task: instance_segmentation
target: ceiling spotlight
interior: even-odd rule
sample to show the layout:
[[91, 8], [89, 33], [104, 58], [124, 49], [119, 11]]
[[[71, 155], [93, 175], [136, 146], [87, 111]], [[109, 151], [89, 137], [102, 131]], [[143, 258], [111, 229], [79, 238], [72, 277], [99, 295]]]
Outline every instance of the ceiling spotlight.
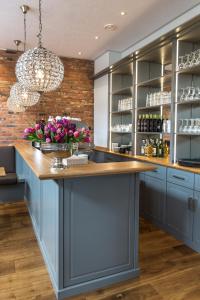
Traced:
[[117, 28], [118, 27], [114, 24], [106, 24], [104, 27], [105, 30], [110, 31], [115, 31]]
[[80, 51], [79, 50], [78, 55], [82, 55], [82, 52]]
[[124, 11], [121, 11], [120, 15], [121, 13], [121, 16], [124, 16], [128, 14]]
[[98, 40], [99, 38], [99, 36], [95, 36], [95, 40]]

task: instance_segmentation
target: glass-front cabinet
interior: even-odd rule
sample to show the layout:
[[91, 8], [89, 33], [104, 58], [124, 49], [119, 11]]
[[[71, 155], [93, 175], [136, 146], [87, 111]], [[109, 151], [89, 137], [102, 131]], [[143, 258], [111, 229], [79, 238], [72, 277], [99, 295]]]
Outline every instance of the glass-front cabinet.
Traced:
[[110, 69], [110, 93], [109, 146], [113, 151], [120, 152], [157, 157], [168, 157], [171, 162], [176, 162], [181, 159], [200, 159], [200, 20], [194, 24], [192, 23], [185, 29], [176, 29], [170, 36], [161, 38], [157, 41], [136, 52], [126, 60], [124, 58], [121, 64], [117, 64]]

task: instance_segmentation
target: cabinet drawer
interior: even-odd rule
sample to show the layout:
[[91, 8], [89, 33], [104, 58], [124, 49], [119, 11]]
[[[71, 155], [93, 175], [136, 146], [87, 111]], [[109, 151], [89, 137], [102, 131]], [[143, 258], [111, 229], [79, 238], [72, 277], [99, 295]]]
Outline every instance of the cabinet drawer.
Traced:
[[193, 189], [194, 185], [194, 174], [192, 173], [179, 170], [174, 169], [172, 168], [168, 168], [167, 175], [167, 181], [170, 182], [186, 187], [191, 188]]
[[196, 173], [195, 178], [195, 189], [196, 191], [200, 191], [200, 175], [197, 175]]
[[156, 169], [152, 171], [145, 172], [145, 176], [146, 175], [156, 178], [162, 179], [166, 179], [166, 168], [158, 165], [152, 164], [150, 164], [154, 167], [156, 167]]

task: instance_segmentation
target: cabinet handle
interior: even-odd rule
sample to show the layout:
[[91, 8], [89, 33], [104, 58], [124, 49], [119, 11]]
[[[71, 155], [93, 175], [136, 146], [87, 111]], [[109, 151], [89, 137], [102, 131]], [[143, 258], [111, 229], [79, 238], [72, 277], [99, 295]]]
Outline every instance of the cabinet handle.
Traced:
[[194, 198], [190, 197], [188, 199], [188, 210], [193, 210], [193, 199]]
[[180, 176], [174, 175], [171, 176], [177, 179], [182, 180], [183, 180], [184, 182], [185, 178]]
[[158, 170], [152, 170], [152, 172], [157, 173], [158, 173]]
[[193, 198], [192, 205], [192, 210], [195, 212], [197, 208], [197, 206], [198, 200]]

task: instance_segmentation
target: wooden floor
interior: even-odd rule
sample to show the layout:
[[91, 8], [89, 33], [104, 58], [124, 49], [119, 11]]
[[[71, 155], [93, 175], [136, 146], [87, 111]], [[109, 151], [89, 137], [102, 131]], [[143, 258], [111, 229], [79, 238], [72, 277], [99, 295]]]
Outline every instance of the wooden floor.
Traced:
[[[200, 254], [196, 253], [179, 242], [172, 237], [143, 220], [142, 219], [140, 233], [140, 259], [141, 275], [138, 279], [129, 281], [86, 295], [70, 298], [74, 300], [112, 300], [116, 299], [133, 300], [181, 300], [200, 300]], [[56, 300], [50, 280], [37, 244], [30, 221], [26, 208], [23, 202], [16, 204], [0, 204], [0, 300], [14, 299], [15, 300]]]

